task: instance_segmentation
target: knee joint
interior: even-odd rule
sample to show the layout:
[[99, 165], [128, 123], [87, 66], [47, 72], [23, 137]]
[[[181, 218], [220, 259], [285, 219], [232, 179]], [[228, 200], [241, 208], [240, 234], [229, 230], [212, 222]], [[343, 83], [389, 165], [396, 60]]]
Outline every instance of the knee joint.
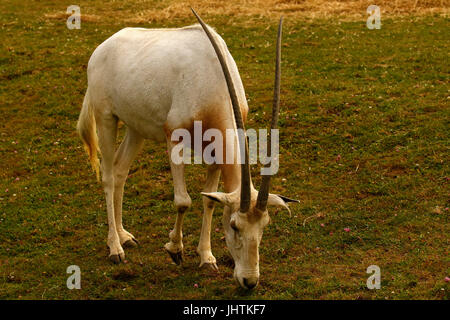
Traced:
[[214, 209], [215, 205], [215, 202], [213, 200], [209, 199], [204, 199], [204, 207], [208, 209]]
[[103, 175], [102, 178], [102, 184], [105, 190], [106, 189], [113, 187], [114, 181], [114, 179], [112, 175]]
[[175, 195], [174, 201], [175, 205], [176, 208], [179, 213], [183, 213], [185, 211], [190, 207], [192, 202], [190, 197], [187, 193], [186, 195]]
[[125, 172], [117, 171], [119, 172], [115, 172], [114, 177], [114, 181], [115, 185], [119, 185], [124, 183], [126, 181], [128, 174], [129, 173]]

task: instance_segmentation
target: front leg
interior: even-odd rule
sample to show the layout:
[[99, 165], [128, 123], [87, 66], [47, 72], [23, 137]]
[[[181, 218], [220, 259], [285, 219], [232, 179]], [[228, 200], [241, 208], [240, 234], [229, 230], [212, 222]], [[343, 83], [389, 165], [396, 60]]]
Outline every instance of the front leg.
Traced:
[[[218, 271], [216, 260], [212, 253], [211, 248], [211, 227], [212, 217], [215, 206], [215, 202], [207, 197], [203, 196], [203, 205], [204, 209], [202, 225], [199, 243], [197, 248], [197, 252], [200, 256], [201, 261], [199, 267], [205, 266], [209, 266], [212, 270]], [[220, 168], [216, 165], [212, 165], [208, 167], [207, 177], [204, 189], [204, 192], [216, 192], [217, 190], [220, 177]]]
[[191, 205], [191, 199], [187, 192], [184, 177], [184, 163], [178, 164], [173, 163], [171, 156], [173, 145], [169, 135], [167, 140], [168, 142], [168, 151], [174, 187], [174, 201], [177, 212], [176, 222], [174, 228], [169, 235], [170, 241], [164, 246], [174, 262], [178, 265], [183, 261], [182, 226], [185, 212]]

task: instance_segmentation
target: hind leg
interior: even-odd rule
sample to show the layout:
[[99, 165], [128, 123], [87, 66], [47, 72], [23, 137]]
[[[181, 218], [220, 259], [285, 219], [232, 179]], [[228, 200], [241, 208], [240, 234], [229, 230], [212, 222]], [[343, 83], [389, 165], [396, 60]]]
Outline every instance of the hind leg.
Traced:
[[114, 162], [114, 211], [116, 228], [119, 238], [121, 246], [127, 247], [136, 246], [137, 242], [133, 235], [125, 230], [122, 223], [122, 208], [124, 187], [132, 161], [133, 161], [138, 153], [142, 148], [144, 138], [132, 129], [128, 128], [124, 139], [116, 152]]
[[117, 120], [112, 114], [96, 117], [98, 130], [99, 145], [102, 156], [101, 166], [102, 176], [102, 183], [104, 190], [106, 199], [108, 228], [108, 235], [107, 242], [110, 252], [109, 256], [111, 261], [115, 263], [120, 263], [125, 257], [123, 249], [120, 243], [120, 239], [117, 230], [114, 209], [114, 165], [113, 167], [117, 129]]
[[187, 192], [184, 177], [184, 163], [176, 164], [172, 161], [171, 156], [172, 149], [174, 145], [172, 141], [170, 141], [170, 135], [168, 135], [168, 152], [174, 187], [174, 201], [177, 211], [177, 215], [174, 228], [169, 235], [170, 241], [165, 244], [165, 248], [175, 263], [180, 264], [183, 259], [182, 227], [184, 215], [186, 211], [191, 205], [191, 199]]

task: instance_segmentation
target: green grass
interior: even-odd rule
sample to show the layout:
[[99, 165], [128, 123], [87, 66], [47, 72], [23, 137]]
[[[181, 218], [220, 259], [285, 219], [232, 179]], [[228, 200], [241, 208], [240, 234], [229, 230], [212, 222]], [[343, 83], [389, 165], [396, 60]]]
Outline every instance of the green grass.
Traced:
[[[293, 215], [272, 211], [272, 223], [266, 228], [260, 250], [261, 284], [251, 294], [238, 289], [232, 279], [232, 267], [221, 229], [221, 208], [217, 208], [213, 223], [212, 245], [221, 273], [198, 269], [199, 259], [195, 251], [199, 237], [202, 210], [200, 193], [205, 176], [205, 167], [188, 166], [186, 180], [194, 202], [184, 221], [185, 264], [180, 267], [173, 265], [163, 248], [174, 222], [173, 193], [165, 146], [147, 142], [144, 150], [132, 167], [125, 193], [124, 218], [126, 228], [140, 240], [141, 248], [126, 250], [127, 263], [117, 266], [108, 262], [106, 213], [103, 192], [89, 166], [75, 128], [86, 85], [86, 67], [90, 54], [105, 39], [127, 25], [115, 13], [132, 11], [134, 4], [77, 2], [88, 13], [105, 17], [96, 22], [82, 22], [82, 30], [67, 30], [64, 19], [48, 19], [43, 14], [66, 10], [58, 1], [29, 1], [25, 3], [5, 0], [0, 3], [1, 44], [0, 57], [0, 204], [0, 298], [7, 299], [231, 299], [449, 299], [449, 284], [444, 281], [449, 274], [449, 127], [449, 19], [440, 16], [410, 17], [382, 20], [381, 30], [367, 30], [365, 21], [341, 22], [335, 20], [285, 21], [284, 29], [280, 153], [280, 171], [273, 180], [273, 191], [301, 200], [301, 204], [292, 207]], [[272, 95], [274, 48], [276, 24], [260, 19], [248, 26], [241, 17], [205, 16], [223, 37], [238, 65], [249, 101], [250, 110], [247, 128], [268, 127]], [[366, 268], [373, 263], [381, 267], [382, 289], [370, 291], [366, 287]], [[73, 264], [81, 266], [82, 290], [68, 290], [66, 268]], [[193, 18], [136, 27], [174, 27], [195, 23]], [[254, 182], [259, 185], [258, 168], [253, 166]]]

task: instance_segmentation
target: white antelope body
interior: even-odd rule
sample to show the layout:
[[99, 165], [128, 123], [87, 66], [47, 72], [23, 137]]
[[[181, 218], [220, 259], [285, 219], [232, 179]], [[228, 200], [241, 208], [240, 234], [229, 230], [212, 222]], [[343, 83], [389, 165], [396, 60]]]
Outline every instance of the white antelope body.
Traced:
[[[145, 139], [167, 142], [169, 158], [174, 187], [174, 201], [177, 212], [176, 223], [169, 236], [170, 240], [164, 247], [178, 265], [183, 257], [182, 229], [183, 217], [192, 202], [186, 190], [183, 164], [175, 164], [170, 156], [175, 143], [171, 141], [172, 131], [182, 128], [192, 131], [194, 121], [202, 121], [202, 130], [213, 128], [225, 133], [226, 129], [242, 128], [240, 117], [245, 120], [248, 110], [244, 89], [237, 67], [222, 38], [210, 28], [206, 27], [199, 17], [200, 24], [178, 29], [157, 29], [127, 28], [118, 32], [97, 47], [89, 60], [88, 69], [88, 85], [77, 127], [94, 168], [98, 172], [97, 148], [102, 156], [101, 166], [102, 180], [106, 198], [109, 231], [107, 241], [110, 251], [110, 259], [117, 264], [125, 258], [123, 247], [137, 245], [137, 240], [122, 226], [122, 202], [124, 185], [131, 163], [141, 148]], [[217, 270], [216, 260], [211, 251], [210, 238], [211, 223], [215, 200], [225, 204], [223, 223], [227, 244], [235, 262], [234, 276], [241, 286], [249, 289], [257, 285], [259, 277], [259, 263], [258, 248], [263, 228], [269, 221], [267, 210], [263, 208], [254, 214], [257, 193], [249, 179], [241, 179], [241, 170], [248, 170], [248, 163], [242, 166], [236, 161], [230, 164], [209, 164], [203, 195], [204, 213], [199, 243], [197, 250], [200, 256], [200, 266], [207, 264]], [[118, 120], [125, 123], [127, 128], [126, 135], [119, 148], [115, 150]], [[290, 199], [270, 194], [268, 198], [268, 204], [285, 206]], [[241, 200], [241, 190], [248, 190], [249, 213], [238, 207]], [[220, 54], [230, 75], [232, 87], [224, 79], [224, 70], [218, 60]], [[223, 177], [225, 193], [216, 193], [221, 173]], [[207, 36], [208, 31], [212, 37], [213, 47]], [[214, 52], [214, 44], [220, 52]], [[226, 139], [222, 145], [228, 146]]]

